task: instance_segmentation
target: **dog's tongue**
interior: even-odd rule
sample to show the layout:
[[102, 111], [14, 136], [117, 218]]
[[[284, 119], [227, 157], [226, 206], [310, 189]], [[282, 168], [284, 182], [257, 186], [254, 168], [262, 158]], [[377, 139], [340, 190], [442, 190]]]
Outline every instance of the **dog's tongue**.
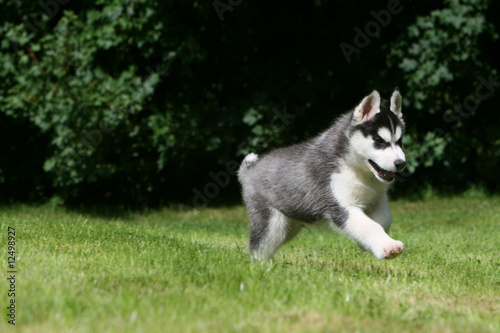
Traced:
[[382, 178], [389, 181], [393, 180], [395, 176], [395, 172], [385, 171], [387, 170], [382, 170], [378, 172], [380, 178]]

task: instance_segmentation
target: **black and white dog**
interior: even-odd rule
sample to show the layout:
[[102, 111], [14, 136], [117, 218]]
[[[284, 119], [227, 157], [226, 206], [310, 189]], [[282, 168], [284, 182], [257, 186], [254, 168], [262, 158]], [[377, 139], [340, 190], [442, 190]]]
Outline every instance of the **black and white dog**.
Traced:
[[302, 143], [274, 150], [260, 157], [252, 153], [245, 157], [238, 172], [244, 199], [251, 220], [249, 248], [254, 259], [271, 259], [279, 247], [296, 236], [304, 224], [325, 221], [333, 228], [356, 240], [361, 247], [371, 252], [379, 259], [394, 258], [403, 252], [405, 244], [392, 238], [387, 234], [391, 224], [391, 219], [386, 192], [389, 184], [395, 179], [396, 172], [403, 171], [406, 163], [402, 147], [404, 124], [401, 111], [402, 99], [399, 91], [395, 89], [389, 102], [382, 103], [378, 92], [374, 91], [363, 99], [354, 109], [338, 118], [330, 128], [317, 136]]

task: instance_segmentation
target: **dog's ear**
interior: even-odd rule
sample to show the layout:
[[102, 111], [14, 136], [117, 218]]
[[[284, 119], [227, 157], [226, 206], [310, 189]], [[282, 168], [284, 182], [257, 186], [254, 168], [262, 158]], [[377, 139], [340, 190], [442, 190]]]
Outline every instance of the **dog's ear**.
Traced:
[[395, 89], [391, 97], [390, 104], [390, 110], [396, 115], [397, 115], [400, 120], [403, 121], [403, 117], [401, 109], [402, 107], [402, 97], [400, 93], [398, 88], [395, 88]]
[[353, 116], [353, 121], [356, 123], [361, 123], [369, 120], [373, 118], [376, 114], [380, 112], [380, 95], [375, 89], [370, 95], [366, 96], [356, 108], [355, 108]]

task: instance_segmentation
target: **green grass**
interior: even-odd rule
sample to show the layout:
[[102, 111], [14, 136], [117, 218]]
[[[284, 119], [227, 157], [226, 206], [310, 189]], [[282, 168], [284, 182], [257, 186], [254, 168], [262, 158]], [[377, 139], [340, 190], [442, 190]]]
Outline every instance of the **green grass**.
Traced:
[[[304, 230], [297, 238], [278, 252], [273, 263], [263, 264], [251, 262], [245, 248], [248, 236], [246, 211], [242, 206], [237, 207], [178, 212], [166, 209], [143, 213], [131, 213], [112, 218], [66, 210], [50, 206], [36, 207], [23, 206], [3, 207], [0, 211], [3, 277], [7, 272], [6, 247], [7, 226], [16, 227], [17, 239], [16, 331], [23, 332], [339, 332], [367, 331], [372, 332], [500, 332], [500, 231], [500, 197], [436, 199], [418, 202], [392, 201], [393, 223], [392, 236], [406, 243], [406, 251], [399, 257], [390, 261], [378, 261], [370, 254], [362, 251], [351, 241], [327, 229]], [[0, 283], [1, 307], [6, 314], [8, 284], [5, 278]], [[0, 332], [14, 331], [3, 312]]]

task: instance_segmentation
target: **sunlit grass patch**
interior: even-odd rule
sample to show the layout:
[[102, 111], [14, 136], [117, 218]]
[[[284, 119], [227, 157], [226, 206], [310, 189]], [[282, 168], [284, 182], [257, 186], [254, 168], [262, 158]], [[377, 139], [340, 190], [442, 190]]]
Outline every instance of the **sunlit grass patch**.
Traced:
[[[500, 198], [488, 198], [450, 198], [419, 202], [398, 201], [390, 203], [394, 220], [391, 235], [407, 244], [406, 252], [392, 261], [379, 261], [348, 239], [327, 229], [309, 228], [280, 250], [273, 261], [268, 263], [251, 262], [246, 250], [248, 220], [243, 206], [185, 211], [164, 209], [143, 213], [134, 212], [102, 216], [46, 206], [40, 207], [19, 206], [2, 208], [0, 214], [3, 238], [9, 225], [18, 231], [17, 248], [18, 280], [16, 298], [17, 309], [16, 328], [22, 332], [279, 332], [367, 331], [495, 332], [500, 330], [499, 228]], [[6, 304], [7, 279], [3, 279], [0, 287]], [[11, 329], [5, 318], [0, 324], [1, 331]]]

